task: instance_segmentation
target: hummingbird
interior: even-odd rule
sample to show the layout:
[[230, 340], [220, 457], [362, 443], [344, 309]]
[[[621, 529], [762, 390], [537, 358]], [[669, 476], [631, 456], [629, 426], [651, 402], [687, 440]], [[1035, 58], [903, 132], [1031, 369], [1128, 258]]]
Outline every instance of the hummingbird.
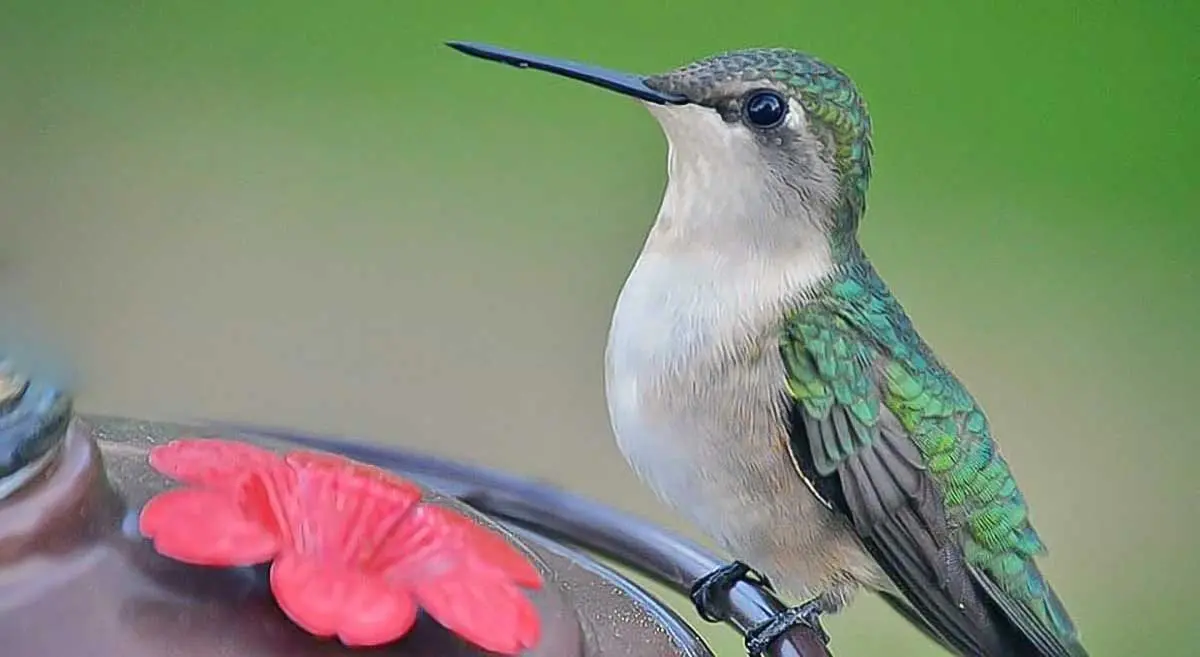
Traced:
[[476, 43], [450, 42], [449, 46], [469, 55], [580, 80], [642, 101], [662, 128], [667, 142], [667, 180], [660, 208], [616, 302], [606, 347], [605, 390], [615, 442], [641, 482], [736, 559], [694, 583], [690, 597], [706, 621], [727, 619], [729, 591], [741, 580], [756, 580], [804, 602], [746, 633], [747, 650], [760, 655], [783, 633], [801, 623], [820, 629], [819, 616], [841, 612], [863, 588], [881, 595], [892, 607], [952, 654], [975, 657], [1087, 657], [1077, 629], [1035, 560], [1047, 551], [1030, 521], [1029, 507], [996, 443], [983, 408], [925, 342], [858, 241], [872, 168], [872, 127], [865, 100], [847, 73], [809, 54], [785, 48], [755, 48], [714, 55], [661, 74], [643, 76]]

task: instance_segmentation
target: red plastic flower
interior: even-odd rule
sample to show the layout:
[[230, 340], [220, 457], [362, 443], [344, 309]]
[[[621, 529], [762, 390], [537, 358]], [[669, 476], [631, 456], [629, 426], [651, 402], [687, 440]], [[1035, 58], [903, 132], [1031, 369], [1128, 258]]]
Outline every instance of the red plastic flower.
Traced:
[[512, 655], [535, 645], [541, 632], [538, 614], [522, 589], [542, 586], [540, 574], [524, 556], [499, 536], [446, 507], [421, 503], [421, 489], [389, 472], [329, 454], [301, 451], [282, 456], [245, 443], [215, 439], [186, 439], [152, 449], [151, 467], [189, 487], [169, 490], [150, 500], [140, 514], [140, 529], [163, 555], [188, 563], [209, 566], [247, 566], [272, 561], [269, 583], [279, 605], [295, 623], [317, 636], [336, 636], [348, 646], [371, 646], [390, 642], [404, 636], [414, 624], [418, 607], [450, 630], [485, 650]]

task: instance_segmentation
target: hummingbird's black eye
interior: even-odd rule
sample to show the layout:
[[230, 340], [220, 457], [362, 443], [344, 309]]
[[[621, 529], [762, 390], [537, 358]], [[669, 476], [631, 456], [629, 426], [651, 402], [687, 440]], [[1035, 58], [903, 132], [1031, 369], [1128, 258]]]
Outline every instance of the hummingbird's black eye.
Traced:
[[770, 90], [753, 91], [748, 95], [743, 105], [743, 111], [746, 121], [755, 127], [762, 129], [773, 128], [782, 123], [788, 111], [788, 105], [786, 100], [780, 93]]

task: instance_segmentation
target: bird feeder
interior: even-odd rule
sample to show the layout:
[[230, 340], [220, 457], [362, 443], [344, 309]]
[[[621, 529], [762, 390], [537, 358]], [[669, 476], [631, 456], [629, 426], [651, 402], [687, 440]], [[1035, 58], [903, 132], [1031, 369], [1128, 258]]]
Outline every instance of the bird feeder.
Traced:
[[[0, 355], [0, 636], [6, 637], [4, 656], [87, 655], [98, 657], [471, 657], [506, 654], [533, 657], [712, 657], [710, 649], [685, 619], [625, 574], [636, 571], [680, 592], [720, 563], [715, 556], [654, 526], [564, 491], [491, 470], [399, 449], [274, 429], [182, 425], [74, 413], [70, 391], [17, 370]], [[737, 585], [731, 596], [731, 623], [741, 631], [784, 609], [770, 593], [749, 582]], [[819, 633], [801, 626], [770, 648], [770, 656], [810, 657], [828, 655]]]

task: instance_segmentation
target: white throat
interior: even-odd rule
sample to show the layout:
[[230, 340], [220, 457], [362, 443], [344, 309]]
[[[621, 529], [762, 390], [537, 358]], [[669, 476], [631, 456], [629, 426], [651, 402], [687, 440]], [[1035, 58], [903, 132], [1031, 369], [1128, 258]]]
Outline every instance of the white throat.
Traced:
[[[715, 111], [698, 106], [652, 106], [651, 110], [664, 129], [668, 142], [668, 182], [655, 224], [617, 302], [609, 342], [609, 376], [628, 381], [659, 377], [742, 350], [760, 347], [762, 340], [772, 340], [788, 308], [805, 302], [814, 290], [834, 275], [835, 265], [822, 223], [826, 207], [796, 193], [795, 188], [773, 184], [755, 136], [742, 126], [727, 124]], [[796, 107], [788, 120], [803, 121], [803, 113]]]
[[[757, 137], [743, 125], [726, 123], [715, 110], [692, 105], [678, 106], [648, 105], [661, 126], [668, 142], [668, 181], [656, 221], [647, 241], [647, 248], [684, 251], [711, 250], [721, 251], [726, 258], [808, 260], [816, 264], [830, 260], [826, 230], [835, 197], [836, 173], [814, 162], [809, 178], [785, 180], [768, 165]], [[805, 121], [803, 110], [792, 100], [786, 128], [800, 129]]]

